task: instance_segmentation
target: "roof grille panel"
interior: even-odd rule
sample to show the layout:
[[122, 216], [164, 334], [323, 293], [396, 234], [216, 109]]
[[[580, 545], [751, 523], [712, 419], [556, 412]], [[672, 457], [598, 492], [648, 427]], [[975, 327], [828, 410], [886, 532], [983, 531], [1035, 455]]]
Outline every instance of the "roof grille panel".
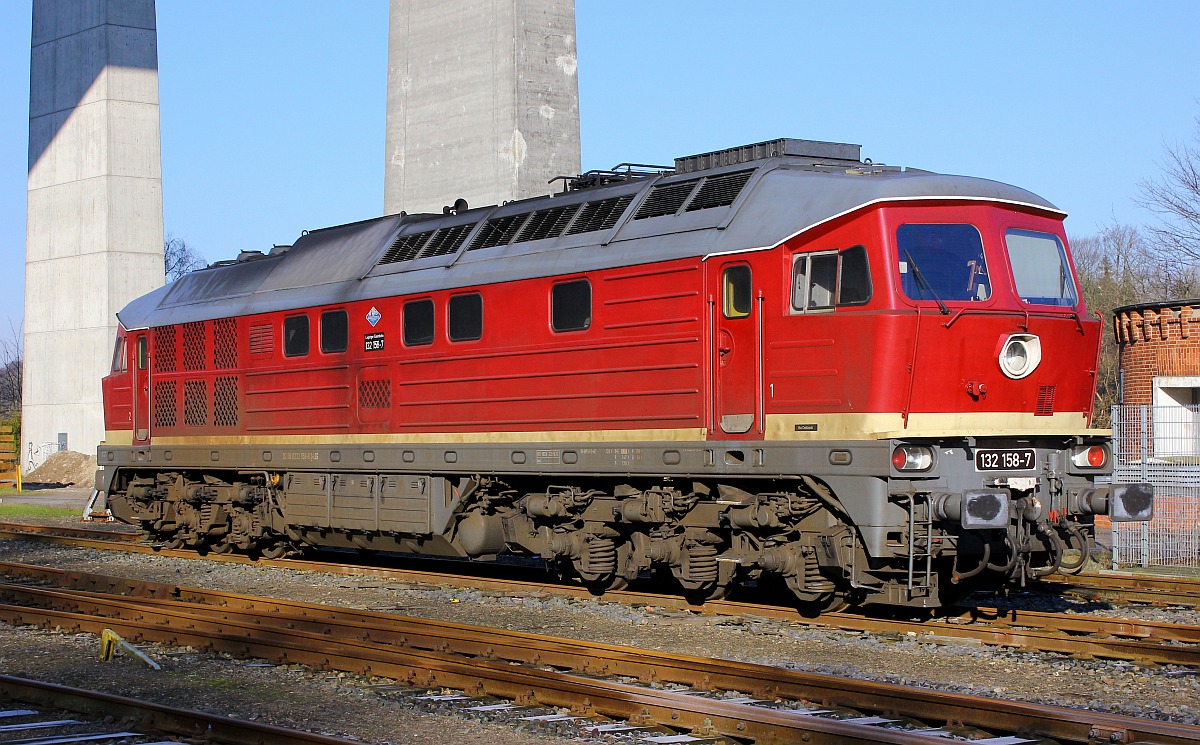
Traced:
[[735, 201], [753, 173], [751, 169], [706, 178], [695, 196], [685, 210], [689, 212], [711, 208], [729, 206]]
[[632, 200], [634, 195], [626, 195], [597, 202], [586, 203], [575, 220], [565, 234], [570, 235], [612, 229]]
[[435, 231], [424, 232], [399, 236], [388, 249], [378, 263], [380, 265], [409, 261], [416, 257], [422, 247]]
[[489, 220], [477, 235], [468, 248], [469, 251], [509, 244], [529, 214], [523, 213]]
[[425, 247], [420, 254], [420, 258], [441, 256], [456, 252], [461, 245], [475, 224], [466, 224], [453, 227], [436, 230]]
[[569, 205], [534, 212], [517, 237], [516, 242], [534, 241], [558, 236], [568, 224], [580, 205]]
[[662, 185], [653, 187], [649, 195], [634, 217], [635, 220], [675, 214], [684, 203], [701, 179], [693, 179], [685, 181]]

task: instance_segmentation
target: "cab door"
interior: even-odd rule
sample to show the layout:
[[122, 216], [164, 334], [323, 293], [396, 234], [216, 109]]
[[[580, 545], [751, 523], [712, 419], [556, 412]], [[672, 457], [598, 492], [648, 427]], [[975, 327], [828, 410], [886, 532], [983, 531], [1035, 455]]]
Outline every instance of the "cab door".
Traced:
[[151, 376], [148, 331], [142, 331], [134, 333], [133, 387], [132, 394], [133, 444], [138, 445], [148, 445], [150, 441], [150, 374]]
[[716, 296], [720, 299], [714, 309], [715, 319], [714, 327], [715, 413], [717, 431], [729, 435], [745, 434], [754, 428], [759, 414], [759, 391], [761, 383], [759, 365], [760, 353], [759, 324], [761, 311], [754, 297], [753, 273], [750, 266], [744, 262], [732, 261], [721, 264], [717, 276]]

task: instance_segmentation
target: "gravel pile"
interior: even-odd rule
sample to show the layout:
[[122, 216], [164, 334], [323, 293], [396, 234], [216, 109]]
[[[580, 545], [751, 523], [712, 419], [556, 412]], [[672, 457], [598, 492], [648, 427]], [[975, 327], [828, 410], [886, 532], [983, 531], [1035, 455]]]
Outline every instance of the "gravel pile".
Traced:
[[[1064, 656], [988, 647], [972, 642], [820, 629], [765, 618], [712, 616], [541, 594], [507, 596], [492, 592], [258, 567], [59, 547], [20, 541], [0, 541], [0, 561], [22, 562], [178, 584], [314, 602], [695, 655], [735, 659], [817, 673], [888, 682], [934, 690], [1200, 724], [1200, 679], [1189, 668], [1143, 667], [1123, 662], [1072, 659]], [[461, 741], [535, 742], [551, 733], [527, 722], [521, 732], [504, 726], [501, 733], [468, 735], [457, 714], [450, 725], [433, 714], [416, 715], [403, 703], [372, 691], [372, 680], [252, 664], [184, 651], [149, 649], [169, 661], [163, 674], [139, 673], [139, 690], [124, 695], [180, 697], [197, 708], [266, 718], [273, 722], [348, 733], [370, 742], [426, 742], [409, 731], [411, 719], [434, 718], [412, 726], [444, 745]], [[0, 668], [9, 673], [119, 691], [134, 663], [121, 661], [120, 674], [101, 664], [84, 680], [73, 680], [74, 664], [94, 653], [98, 642], [69, 635], [0, 628]], [[1137, 608], [1136, 612], [1175, 622], [1194, 622], [1194, 610]], [[1122, 615], [1112, 607], [1079, 601], [1079, 611]], [[1060, 609], [1076, 601], [1052, 597], [1044, 602]], [[367, 725], [371, 719], [400, 722], [392, 728]], [[248, 697], [239, 694], [246, 686], [265, 693]], [[1012, 601], [1025, 608], [1035, 604], [1028, 596]], [[471, 726], [496, 726], [472, 721]]]

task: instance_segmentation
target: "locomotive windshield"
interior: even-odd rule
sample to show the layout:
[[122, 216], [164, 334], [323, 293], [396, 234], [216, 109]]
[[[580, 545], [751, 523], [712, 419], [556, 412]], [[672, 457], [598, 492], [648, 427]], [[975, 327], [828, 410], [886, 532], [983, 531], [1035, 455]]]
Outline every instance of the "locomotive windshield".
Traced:
[[1026, 303], [1042, 305], [1072, 306], [1076, 305], [1077, 297], [1063, 245], [1054, 234], [1020, 230], [1009, 230], [1006, 235], [1006, 243], [1018, 295]]
[[905, 224], [897, 229], [898, 262], [902, 291], [912, 300], [956, 301], [985, 301], [990, 295], [990, 283], [980, 235], [976, 228], [969, 224]]

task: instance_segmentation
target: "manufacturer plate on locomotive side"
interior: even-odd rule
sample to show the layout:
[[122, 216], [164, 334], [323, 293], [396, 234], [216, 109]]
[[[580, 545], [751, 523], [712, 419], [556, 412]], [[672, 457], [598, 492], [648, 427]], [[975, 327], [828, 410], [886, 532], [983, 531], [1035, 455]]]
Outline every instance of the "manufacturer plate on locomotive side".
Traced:
[[1021, 471], [1034, 470], [1036, 466], [1035, 450], [1031, 449], [980, 449], [975, 452], [975, 466], [977, 471]]
[[377, 332], [364, 334], [364, 352], [384, 351], [385, 336], [383, 332]]

